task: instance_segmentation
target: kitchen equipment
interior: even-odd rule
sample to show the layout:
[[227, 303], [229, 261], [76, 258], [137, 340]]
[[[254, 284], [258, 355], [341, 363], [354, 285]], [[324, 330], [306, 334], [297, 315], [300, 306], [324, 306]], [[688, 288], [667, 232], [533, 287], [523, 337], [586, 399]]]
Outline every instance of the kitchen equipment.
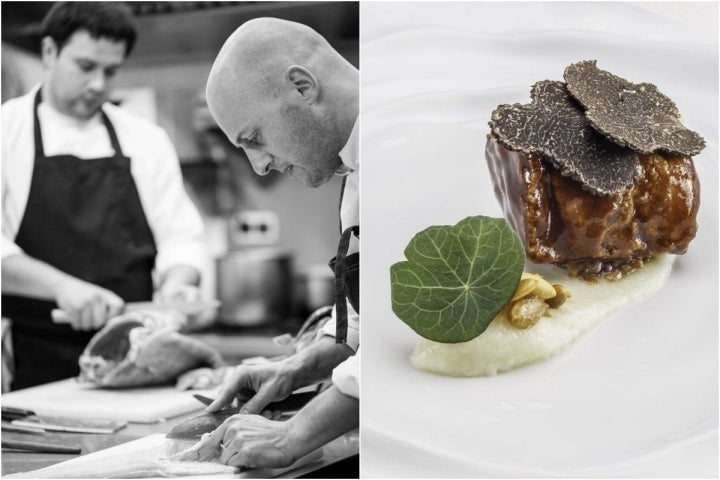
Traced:
[[54, 431], [80, 433], [111, 434], [127, 426], [127, 421], [111, 420], [104, 420], [85, 418], [81, 419], [66, 417], [48, 416], [30, 415], [26, 417], [12, 420], [11, 424], [15, 426], [34, 429], [42, 429], [48, 431]]
[[3, 449], [22, 450], [31, 452], [50, 453], [73, 454], [77, 454], [81, 453], [81, 447], [77, 446], [61, 445], [43, 442], [35, 442], [27, 441], [2, 439], [1, 444]]
[[[201, 436], [205, 433], [211, 432], [221, 425], [227, 418], [238, 413], [240, 409], [240, 405], [236, 407], [226, 408], [216, 412], [210, 413], [205, 413], [182, 421], [174, 426], [167, 435], [167, 438], [187, 440], [192, 439], [199, 440]], [[317, 392], [305, 392], [294, 394], [283, 400], [269, 404], [266, 408], [267, 410], [285, 412], [294, 412], [301, 408], [316, 396]], [[195, 398], [206, 404], [212, 403], [212, 399], [198, 395], [194, 395]]]
[[[69, 417], [74, 418], [93, 418], [111, 420], [121, 420], [140, 423], [154, 423], [165, 419], [199, 410], [197, 401], [186, 392], [178, 391], [173, 386], [151, 387], [117, 390], [106, 390], [79, 383], [73, 378], [20, 390], [2, 395], [2, 406], [30, 409], [40, 415]], [[198, 390], [199, 393], [212, 394], [214, 390]]]
[[293, 268], [291, 255], [271, 247], [259, 247], [242, 250], [231, 251], [224, 257], [217, 260], [217, 289], [221, 305], [217, 321], [227, 325], [248, 326], [269, 325], [287, 320], [292, 313], [293, 293], [292, 288]]
[[17, 419], [26, 417], [31, 415], [35, 415], [34, 411], [22, 408], [18, 408], [2, 405], [1, 410], [2, 421], [11, 421]]
[[276, 245], [279, 240], [280, 227], [278, 215], [274, 212], [270, 211], [254, 210], [243, 210], [234, 213], [229, 219], [228, 226], [229, 245], [232, 250], [246, 247], [257, 246], [267, 246]]
[[300, 275], [301, 295], [303, 306], [307, 314], [316, 310], [321, 307], [334, 304], [334, 274], [327, 264], [315, 264], [307, 267]]
[[0, 424], [0, 430], [3, 432], [30, 433], [28, 434], [42, 434], [46, 431], [39, 428], [25, 427], [14, 425], [7, 421], [3, 420]]
[[193, 394], [192, 396], [197, 400], [201, 402], [204, 406], [209, 406], [214, 400], [208, 397], [198, 394]]

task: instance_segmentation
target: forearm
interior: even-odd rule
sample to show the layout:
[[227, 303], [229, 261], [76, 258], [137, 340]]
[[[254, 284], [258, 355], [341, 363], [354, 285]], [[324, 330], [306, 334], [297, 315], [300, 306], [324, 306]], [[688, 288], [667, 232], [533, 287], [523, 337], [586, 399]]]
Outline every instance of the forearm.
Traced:
[[343, 394], [334, 385], [317, 397], [288, 421], [288, 446], [298, 458], [318, 448], [339, 436], [357, 427], [359, 423], [359, 400]]
[[347, 345], [336, 343], [334, 337], [326, 336], [320, 338], [311, 345], [285, 360], [286, 366], [292, 375], [294, 380], [293, 385], [294, 389], [309, 385], [327, 378], [331, 375], [333, 369], [354, 353]]
[[14, 294], [43, 299], [52, 300], [56, 298], [58, 286], [63, 282], [68, 280], [71, 276], [44, 262], [35, 259], [23, 253], [2, 258], [2, 292], [8, 294]]

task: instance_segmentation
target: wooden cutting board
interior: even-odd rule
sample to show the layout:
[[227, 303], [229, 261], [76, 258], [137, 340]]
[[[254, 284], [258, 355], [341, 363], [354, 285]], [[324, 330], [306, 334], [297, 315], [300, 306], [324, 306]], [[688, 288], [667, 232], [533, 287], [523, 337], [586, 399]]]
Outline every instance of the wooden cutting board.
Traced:
[[322, 458], [322, 450], [320, 449], [302, 458], [291, 467], [279, 469], [257, 469], [242, 471], [213, 462], [174, 462], [170, 465], [156, 461], [164, 455], [167, 440], [163, 434], [155, 434], [38, 470], [5, 476], [2, 478], [31, 478], [35, 479], [46, 478], [106, 478], [114, 476], [121, 478], [140, 478], [133, 475], [127, 476], [129, 471], [145, 472], [142, 478], [184, 477], [201, 478], [272, 478], [315, 462], [320, 462]]
[[32, 410], [40, 415], [119, 420], [141, 423], [154, 423], [162, 420], [202, 409], [202, 405], [192, 397], [192, 393], [198, 393], [211, 397], [216, 397], [216, 390], [207, 390], [179, 391], [170, 386], [110, 390], [106, 389], [98, 389], [88, 385], [78, 383], [75, 379], [67, 379], [9, 393], [2, 395], [2, 405]]

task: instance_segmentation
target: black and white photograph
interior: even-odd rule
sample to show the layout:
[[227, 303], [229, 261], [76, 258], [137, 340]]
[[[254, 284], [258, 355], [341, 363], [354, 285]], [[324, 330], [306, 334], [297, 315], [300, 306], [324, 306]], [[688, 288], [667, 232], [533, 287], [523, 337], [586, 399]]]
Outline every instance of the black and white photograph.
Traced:
[[182, 476], [216, 478], [358, 478], [359, 474], [359, 279], [359, 97], [358, 2], [2, 2], [2, 476], [10, 478], [134, 478]]

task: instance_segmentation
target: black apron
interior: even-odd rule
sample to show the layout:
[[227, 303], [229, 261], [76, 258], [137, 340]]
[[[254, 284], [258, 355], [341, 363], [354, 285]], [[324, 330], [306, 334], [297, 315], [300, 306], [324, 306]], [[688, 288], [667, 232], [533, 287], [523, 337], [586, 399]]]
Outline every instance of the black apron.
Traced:
[[[359, 252], [347, 255], [351, 238], [354, 234], [359, 239], [360, 233], [359, 225], [351, 226], [342, 231], [342, 221], [341, 224], [341, 234], [336, 257], [330, 260], [329, 265], [335, 276], [334, 287], [334, 294], [336, 313], [336, 343], [346, 343], [348, 326], [347, 303], [348, 300], [356, 312], [360, 314], [359, 297], [359, 286], [360, 256]], [[346, 176], [343, 180], [340, 201], [342, 207], [346, 180]]]
[[[35, 157], [28, 202], [15, 242], [29, 256], [49, 264], [68, 274], [112, 291], [127, 302], [151, 300], [153, 291], [152, 274], [156, 252], [153, 236], [145, 216], [130, 168], [130, 158], [124, 156], [112, 124], [101, 109], [101, 115], [114, 151], [114, 156], [94, 159], [81, 159], [72, 155], [45, 156], [37, 111], [42, 91], [38, 91], [33, 106]], [[95, 331], [76, 331], [68, 325], [52, 323], [50, 311], [58, 306], [55, 302], [14, 295], [2, 295], [2, 315], [11, 319], [15, 364], [14, 390], [75, 376], [79, 373], [78, 358]]]

